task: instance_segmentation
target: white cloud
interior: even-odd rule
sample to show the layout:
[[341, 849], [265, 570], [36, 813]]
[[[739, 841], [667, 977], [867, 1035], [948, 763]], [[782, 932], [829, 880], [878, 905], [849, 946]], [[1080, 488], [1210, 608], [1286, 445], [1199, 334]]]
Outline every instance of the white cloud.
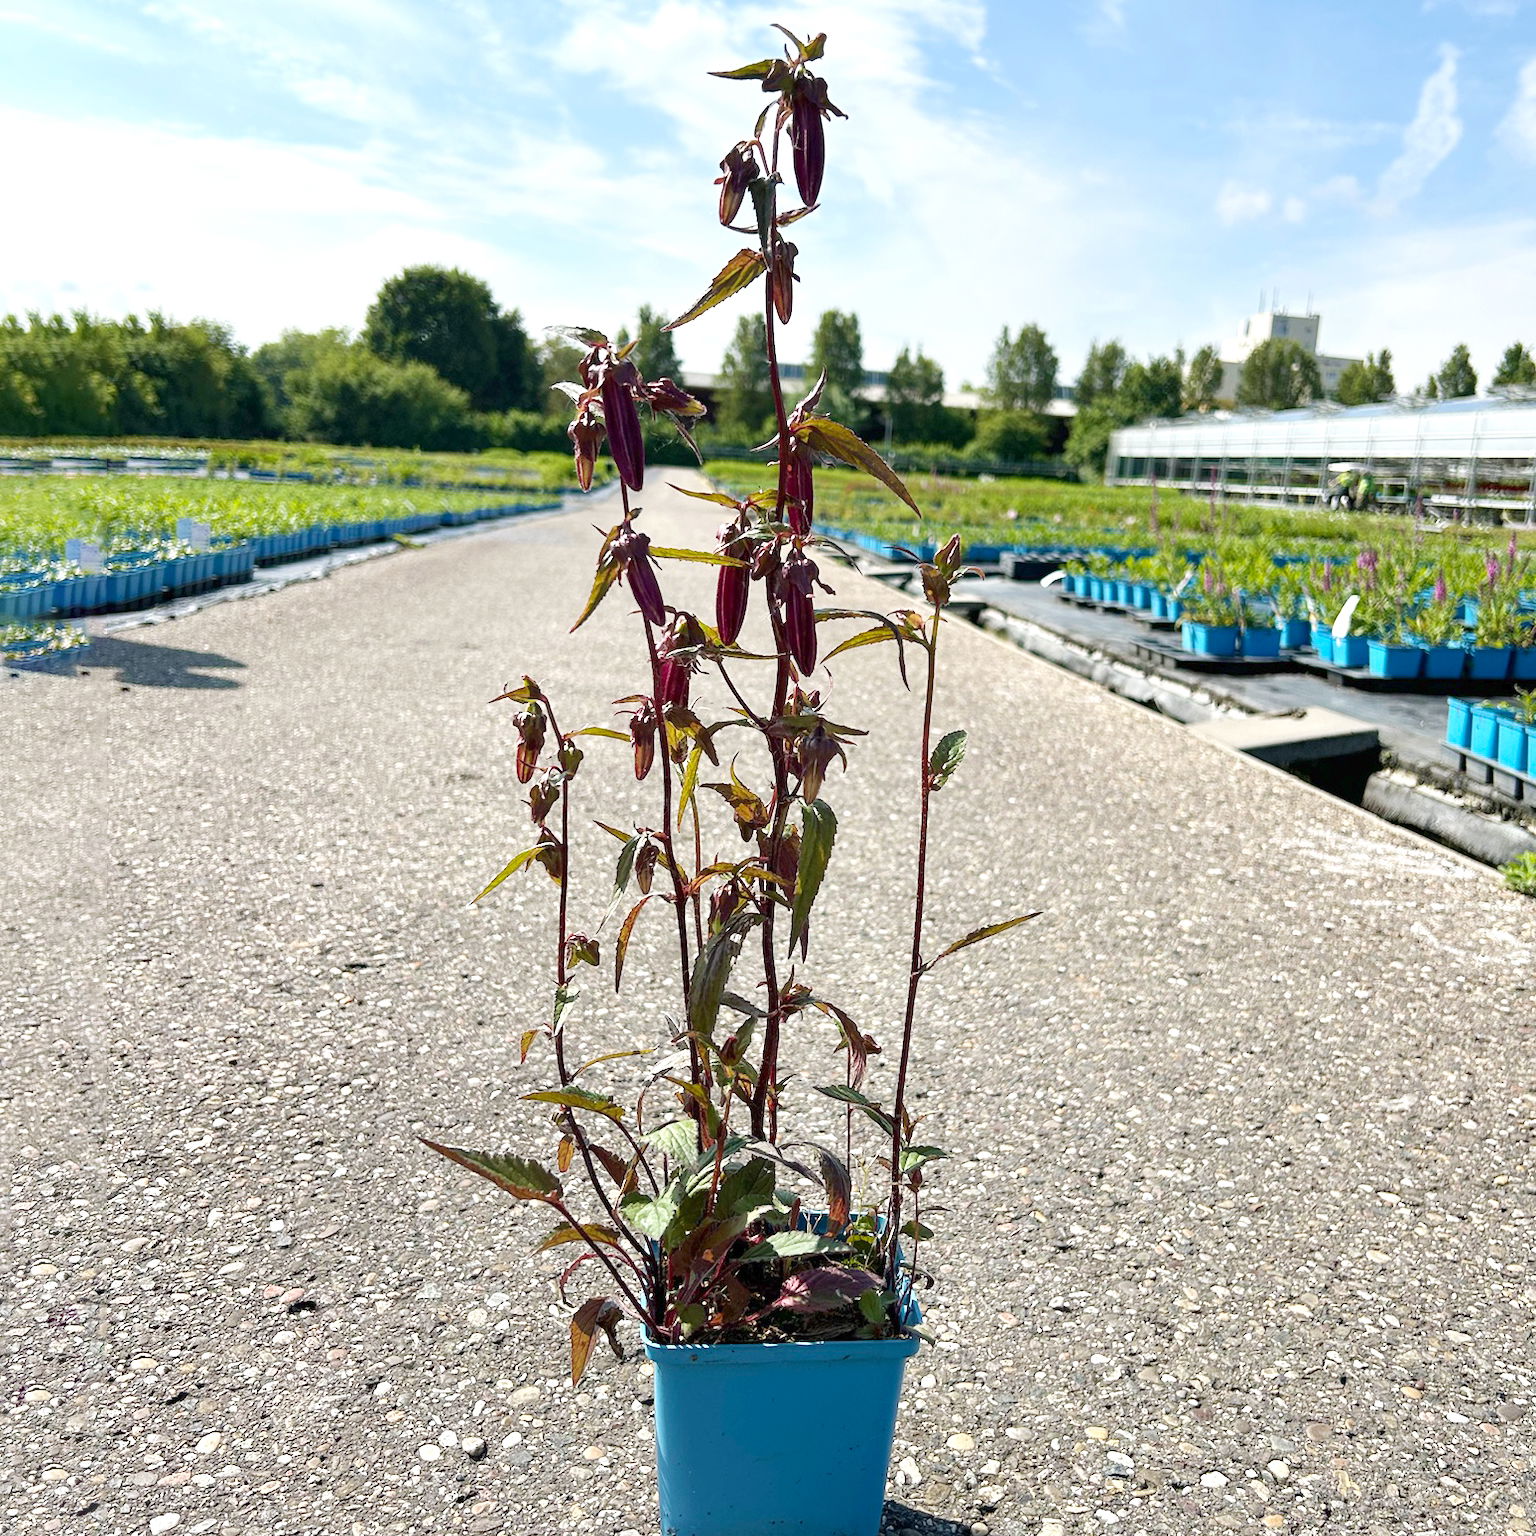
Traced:
[[1288, 223], [1297, 224], [1305, 220], [1307, 213], [1307, 203], [1300, 197], [1292, 195], [1285, 199], [1282, 208], [1282, 216]]
[[1220, 189], [1215, 204], [1217, 215], [1225, 225], [1232, 225], [1260, 218], [1269, 213], [1273, 205], [1273, 197], [1267, 190], [1244, 185], [1234, 180], [1227, 180]]
[[1402, 204], [1416, 195], [1436, 168], [1451, 154], [1461, 139], [1463, 124], [1457, 113], [1458, 99], [1456, 75], [1459, 51], [1449, 44], [1441, 45], [1441, 63], [1421, 88], [1416, 116], [1404, 131], [1402, 151], [1382, 174], [1374, 201], [1374, 210], [1385, 215], [1396, 212]]
[[[730, 255], [732, 238], [713, 224], [713, 164], [749, 127], [759, 99], [739, 83], [704, 80], [702, 73], [762, 56], [769, 22], [829, 33], [825, 68], [834, 101], [850, 115], [827, 124], [828, 168], [821, 213], [795, 228], [803, 278], [784, 352], [790, 361], [804, 353], [815, 314], [828, 307], [859, 313], [870, 366], [883, 366], [902, 343], [920, 344], [942, 360], [951, 383], [979, 379], [999, 326], [1037, 320], [1050, 326], [1065, 356], [1100, 324], [1101, 307], [1139, 303], [1154, 275], [1124, 255], [1144, 233], [1133, 191], [1082, 166], [1067, 169], [1025, 135], [970, 110], [961, 93], [936, 82], [929, 50], [956, 45], [974, 55], [984, 40], [984, 13], [973, 0], [824, 0], [813, 9], [762, 0], [726, 6], [703, 0], [664, 0], [649, 10], [611, 0], [588, 0], [554, 51], [559, 66], [597, 78], [603, 90], [665, 114], [685, 148], [672, 173], [692, 211], [674, 241], [689, 277], [671, 277], [671, 299], [695, 297], [710, 266]], [[725, 306], [678, 333], [679, 347], [691, 367], [714, 367], [740, 314], [739, 306]], [[632, 227], [665, 228], [665, 211], [652, 207]], [[985, 241], [962, 238], [958, 231], [985, 229]]]
[[1102, 43], [1117, 42], [1124, 36], [1127, 24], [1126, 11], [1127, 0], [1088, 0], [1091, 14], [1084, 28], [1085, 34], [1093, 41]]
[[1536, 55], [1533, 55], [1521, 69], [1516, 97], [1500, 126], [1500, 136], [1511, 149], [1523, 158], [1536, 162]]

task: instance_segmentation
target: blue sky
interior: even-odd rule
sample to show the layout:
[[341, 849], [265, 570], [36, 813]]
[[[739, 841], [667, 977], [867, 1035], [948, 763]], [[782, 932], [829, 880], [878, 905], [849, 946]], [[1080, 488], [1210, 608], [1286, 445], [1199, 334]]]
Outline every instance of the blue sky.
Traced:
[[[714, 165], [759, 109], [756, 87], [708, 79], [705, 73], [772, 52], [771, 20], [830, 34], [824, 70], [849, 121], [831, 123], [823, 211], [799, 227], [803, 280], [786, 356], [794, 358], [821, 308], [853, 308], [862, 320], [869, 366], [884, 367], [901, 345], [923, 346], [953, 384], [980, 379], [999, 326], [1042, 323], [1072, 378], [1091, 339], [1118, 336], [1137, 355], [1222, 341], [1267, 294], [1321, 311], [1323, 350], [1351, 355], [1391, 346], [1401, 386], [1417, 383], [1462, 339], [1485, 378], [1509, 339], [1536, 340], [1536, 0], [1013, 0], [830, 0], [818, 5], [721, 0], [0, 0], [0, 121], [11, 215], [0, 249], [0, 307], [211, 315], [253, 346], [289, 327], [357, 326], [380, 281], [409, 262], [455, 263], [480, 275], [535, 328], [565, 322], [617, 329], [643, 301], [676, 313], [738, 244], [714, 223]], [[678, 333], [686, 366], [713, 370], [735, 319], [732, 307]]]

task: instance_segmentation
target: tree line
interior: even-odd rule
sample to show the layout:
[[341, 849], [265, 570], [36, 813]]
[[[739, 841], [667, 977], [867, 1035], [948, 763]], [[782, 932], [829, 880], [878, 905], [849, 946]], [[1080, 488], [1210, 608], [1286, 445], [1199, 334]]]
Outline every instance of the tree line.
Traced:
[[[0, 321], [0, 436], [282, 437], [338, 444], [471, 450], [492, 446], [564, 450], [566, 400], [553, 386], [574, 377], [581, 348], [557, 336], [536, 345], [516, 309], [502, 309], [485, 282], [457, 269], [418, 265], [385, 281], [356, 336], [344, 330], [292, 331], [250, 352], [214, 321], [177, 323], [158, 314], [115, 321], [79, 314]], [[869, 393], [858, 315], [829, 309], [815, 323], [805, 364], [806, 384], [826, 373], [821, 409], [868, 437], [933, 461], [1017, 464], [1058, 455], [1089, 474], [1101, 471], [1112, 431], [1142, 420], [1208, 411], [1222, 405], [1286, 410], [1325, 398], [1317, 359], [1292, 338], [1272, 338], [1257, 345], [1241, 367], [1233, 399], [1223, 397], [1223, 366], [1214, 346], [1137, 359], [1117, 340], [1093, 343], [1077, 377], [1071, 426], [1047, 409], [1060, 392], [1059, 357], [1038, 324], [1002, 328], [992, 350], [976, 410], [946, 405], [944, 369], [920, 348], [902, 347], [877, 398]], [[704, 443], [760, 443], [773, 426], [761, 314], [741, 316], [720, 367]], [[1331, 396], [1345, 406], [1384, 401], [1398, 393], [1389, 349], [1345, 367]], [[636, 361], [647, 378], [680, 377], [681, 365], [661, 312], [642, 304], [633, 337]], [[1419, 391], [1432, 399], [1473, 395], [1479, 382], [1466, 346], [1459, 344]], [[1536, 385], [1536, 355], [1517, 341], [1507, 348], [1491, 381], [1494, 387]], [[668, 458], [679, 447], [658, 431], [651, 450]]]

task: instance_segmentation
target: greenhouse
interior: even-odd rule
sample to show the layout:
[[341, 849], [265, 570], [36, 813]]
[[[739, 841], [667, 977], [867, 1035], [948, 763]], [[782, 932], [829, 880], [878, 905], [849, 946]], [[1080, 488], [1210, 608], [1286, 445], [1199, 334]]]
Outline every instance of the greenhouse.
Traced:
[[1426, 402], [1413, 400], [1348, 408], [1324, 406], [1269, 413], [1220, 412], [1177, 420], [1154, 421], [1114, 432], [1105, 469], [1108, 484], [1154, 484], [1264, 500], [1368, 506], [1489, 522], [1536, 522], [1536, 399], [1493, 396]]

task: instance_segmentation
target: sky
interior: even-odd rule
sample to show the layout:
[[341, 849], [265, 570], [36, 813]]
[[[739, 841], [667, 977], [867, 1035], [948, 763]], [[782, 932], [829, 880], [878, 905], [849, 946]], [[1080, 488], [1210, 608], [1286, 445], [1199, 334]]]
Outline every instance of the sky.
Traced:
[[[411, 263], [457, 265], [483, 278], [535, 333], [560, 323], [617, 331], [642, 302], [678, 314], [742, 242], [715, 222], [717, 162], [761, 110], [758, 86], [707, 75], [777, 51], [771, 22], [829, 34], [822, 70], [848, 121], [831, 121], [820, 210], [795, 228], [802, 279], [783, 357], [800, 358], [821, 309], [853, 310], [861, 319], [867, 367], [885, 368], [903, 345], [937, 358], [951, 388], [981, 380], [1000, 327], [1041, 324], [1072, 379], [1093, 339], [1119, 338], [1138, 357], [1224, 341], [1264, 302], [1321, 313], [1321, 350], [1351, 356], [1390, 346], [1401, 389], [1416, 385], [1463, 341], [1485, 381], [1509, 341], [1536, 337], [1536, 0], [936, 0], [53, 0], [0, 0], [0, 126], [6, 199], [0, 254], [0, 309], [212, 317], [253, 347], [290, 328], [359, 327], [381, 281]], [[685, 368], [714, 371], [744, 299], [676, 333]]]

